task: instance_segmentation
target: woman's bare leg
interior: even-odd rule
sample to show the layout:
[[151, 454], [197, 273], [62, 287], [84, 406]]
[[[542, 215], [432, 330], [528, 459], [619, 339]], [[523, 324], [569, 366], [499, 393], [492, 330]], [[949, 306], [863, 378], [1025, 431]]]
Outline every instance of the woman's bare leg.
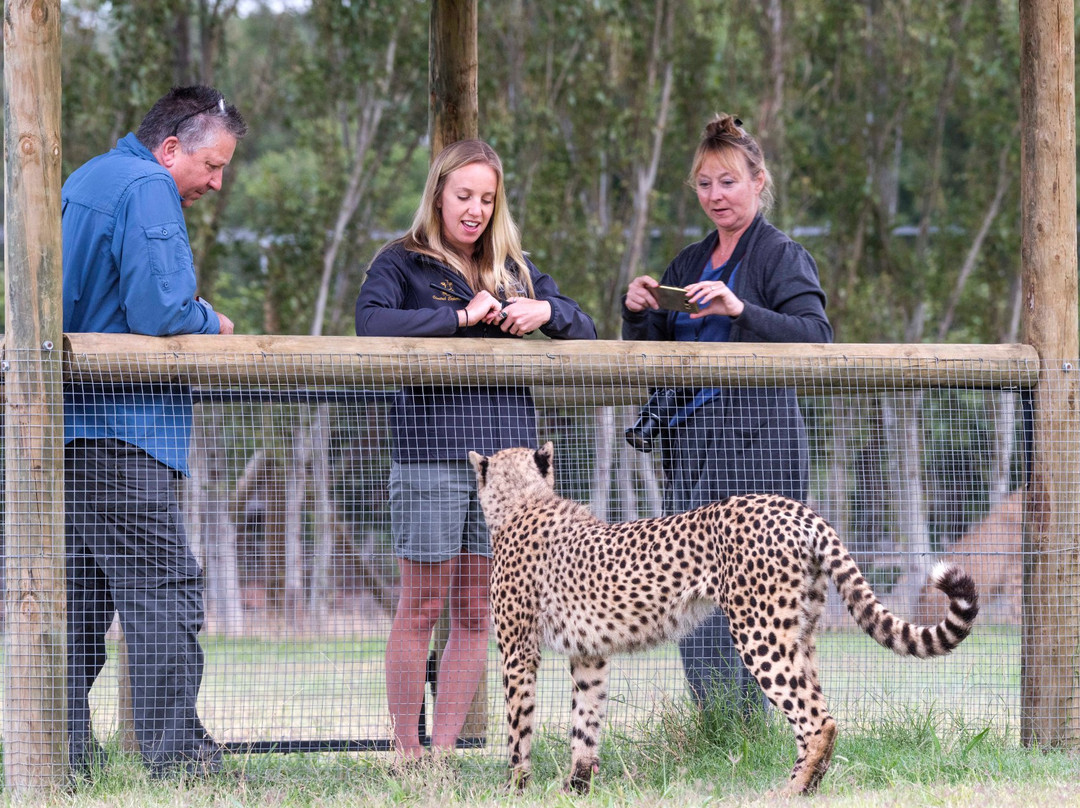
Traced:
[[490, 559], [476, 554], [463, 553], [457, 558], [450, 588], [450, 632], [440, 666], [433, 725], [432, 746], [443, 749], [454, 749], [485, 670], [488, 652]]
[[387, 644], [385, 663], [388, 704], [393, 727], [395, 748], [400, 758], [418, 758], [423, 754], [418, 727], [419, 717], [423, 701], [430, 641], [433, 629], [442, 611], [455, 574], [457, 560], [435, 563], [425, 563], [399, 559], [400, 595]]

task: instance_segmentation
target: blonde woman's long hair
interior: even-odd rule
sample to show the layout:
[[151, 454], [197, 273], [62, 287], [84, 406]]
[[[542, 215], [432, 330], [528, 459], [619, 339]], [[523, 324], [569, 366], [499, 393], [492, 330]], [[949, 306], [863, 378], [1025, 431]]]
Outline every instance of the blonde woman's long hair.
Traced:
[[[409, 231], [400, 241], [406, 249], [430, 256], [454, 269], [468, 282], [475, 292], [483, 289], [502, 299], [513, 296], [533, 297], [534, 293], [529, 271], [521, 246], [520, 233], [507, 207], [501, 160], [493, 148], [483, 141], [473, 139], [451, 143], [437, 155], [429, 170], [422, 198]], [[491, 216], [487, 226], [476, 243], [471, 256], [463, 256], [445, 243], [439, 205], [448, 177], [453, 172], [470, 164], [484, 164], [495, 172], [497, 183]]]

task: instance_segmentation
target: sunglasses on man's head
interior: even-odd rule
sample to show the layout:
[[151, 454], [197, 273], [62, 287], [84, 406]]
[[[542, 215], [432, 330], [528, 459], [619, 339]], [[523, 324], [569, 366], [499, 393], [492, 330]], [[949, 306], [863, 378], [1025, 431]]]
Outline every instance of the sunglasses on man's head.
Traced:
[[177, 121], [171, 134], [174, 137], [178, 136], [178, 131], [181, 125], [189, 119], [212, 111], [216, 109], [221, 114], [225, 114], [226, 110], [226, 103], [223, 96], [219, 100], [210, 105], [182, 117]]

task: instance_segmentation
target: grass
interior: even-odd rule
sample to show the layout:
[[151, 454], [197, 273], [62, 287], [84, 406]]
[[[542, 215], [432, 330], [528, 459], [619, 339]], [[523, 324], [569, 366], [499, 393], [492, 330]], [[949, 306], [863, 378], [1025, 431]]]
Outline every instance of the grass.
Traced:
[[[783, 805], [844, 806], [935, 805], [986, 808], [1001, 806], [1080, 806], [1080, 757], [1068, 752], [1034, 752], [1018, 745], [1019, 637], [1016, 628], [984, 626], [947, 659], [928, 661], [899, 659], [855, 630], [823, 632], [818, 638], [822, 685], [841, 730], [832, 767], [814, 800], [777, 798], [770, 792], [785, 783], [795, 755], [791, 732], [776, 714], [734, 715], [719, 706], [702, 712], [689, 706], [675, 646], [669, 644], [640, 655], [613, 659], [609, 721], [602, 749], [602, 770], [589, 797], [560, 793], [570, 756], [566, 739], [570, 693], [565, 658], [546, 654], [539, 679], [539, 737], [534, 748], [535, 779], [521, 795], [506, 795], [501, 696], [494, 650], [489, 671], [490, 724], [488, 749], [459, 755], [444, 765], [397, 777], [386, 756], [377, 754], [257, 755], [229, 757], [226, 777], [211, 782], [163, 783], [148, 780], [138, 760], [112, 749], [110, 764], [95, 783], [39, 803], [50, 806], [319, 806], [396, 806], [446, 808], [473, 806], [688, 806]], [[388, 737], [383, 672], [384, 636], [376, 635], [318, 640], [208, 638], [202, 709], [212, 732], [222, 739]], [[104, 735], [115, 725], [115, 687], [106, 676], [96, 702], [95, 724]]]
[[[231, 741], [286, 738], [389, 738], [384, 667], [385, 636], [341, 640], [296, 641], [211, 638], [205, 642], [207, 663], [199, 709], [214, 736]], [[1016, 733], [1019, 710], [1019, 634], [1015, 628], [982, 627], [949, 657], [933, 661], [900, 659], [855, 629], [820, 633], [818, 641], [822, 685], [831, 710], [841, 723], [861, 725], [897, 705], [936, 705], [969, 721], [993, 725], [995, 731]], [[666, 644], [645, 653], [612, 659], [610, 722], [623, 728], [652, 717], [655, 704], [682, 699], [686, 686], [675, 644]], [[570, 689], [565, 656], [546, 653], [538, 677], [538, 712], [541, 725], [558, 734], [570, 715]], [[489, 738], [502, 736], [501, 678], [493, 641], [488, 664]], [[108, 671], [95, 698], [95, 724], [104, 731], [116, 726], [114, 689]]]
[[147, 779], [138, 760], [111, 750], [109, 765], [92, 784], [85, 784], [72, 793], [33, 802], [51, 806], [302, 806], [395, 806], [451, 808], [478, 806], [691, 806], [952, 806], [977, 808], [1080, 805], [1080, 755], [1062, 751], [1040, 752], [1020, 747], [986, 727], [965, 725], [958, 717], [901, 707], [869, 729], [841, 729], [833, 764], [816, 798], [781, 798], [771, 791], [785, 782], [795, 754], [790, 730], [780, 716], [758, 710], [747, 716], [718, 705], [701, 712], [682, 700], [670, 702], [639, 726], [613, 728], [603, 740], [601, 772], [590, 796], [566, 795], [560, 791], [570, 755], [563, 736], [541, 733], [534, 748], [534, 779], [521, 795], [503, 791], [506, 770], [500, 754], [465, 753], [402, 775], [394, 772], [386, 755], [255, 755], [228, 758], [226, 774], [207, 782], [157, 782]]
[[[389, 739], [383, 663], [385, 638], [377, 636], [319, 640], [207, 638], [207, 667], [199, 710], [212, 733], [225, 742], [328, 738]], [[948, 658], [929, 661], [900, 659], [856, 630], [823, 632], [818, 638], [821, 678], [827, 701], [841, 728], [841, 751], [850, 738], [863, 738], [872, 749], [886, 727], [929, 724], [930, 735], [944, 739], [967, 737], [969, 727], [987, 728], [1002, 749], [1017, 743], [1019, 707], [1019, 636], [1015, 628], [982, 627]], [[651, 752], [654, 767], [640, 757], [648, 751], [648, 740], [677, 717], [687, 689], [674, 644], [668, 644], [643, 654], [613, 659], [606, 750], [621, 750], [606, 771], [630, 772], [637, 784], [639, 771], [666, 771], [690, 749], [710, 748], [697, 737], [670, 744], [679, 754]], [[570, 713], [571, 692], [565, 657], [546, 653], [539, 676], [538, 717], [540, 732], [550, 740], [551, 758], [560, 764], [537, 782], [558, 791], [569, 755], [563, 742]], [[293, 769], [349, 771], [338, 776], [354, 783], [370, 782], [366, 769], [377, 757], [320, 756], [268, 756], [232, 760], [233, 767], [256, 773], [249, 785], [294, 779]], [[479, 771], [476, 785], [502, 782], [503, 714], [497, 657], [493, 647], [488, 672], [488, 749], [470, 754], [464, 760]], [[785, 779], [795, 748], [785, 728], [776, 749], [770, 749], [750, 768], [766, 773], [746, 787], [762, 792]], [[115, 674], [107, 673], [95, 689], [95, 726], [104, 739], [116, 729]], [[684, 781], [714, 783], [723, 794], [731, 772], [706, 768], [707, 774], [651, 786], [662, 793]], [[865, 760], [859, 783], [871, 783], [872, 765], [883, 753], [852, 757]], [[374, 793], [401, 790], [397, 781], [379, 783], [376, 769]], [[753, 757], [754, 748], [745, 752], [725, 750], [720, 759]], [[825, 786], [847, 765], [838, 758]], [[137, 764], [123, 781], [139, 780]], [[769, 771], [768, 762], [785, 761]], [[359, 798], [348, 792], [339, 799]]]

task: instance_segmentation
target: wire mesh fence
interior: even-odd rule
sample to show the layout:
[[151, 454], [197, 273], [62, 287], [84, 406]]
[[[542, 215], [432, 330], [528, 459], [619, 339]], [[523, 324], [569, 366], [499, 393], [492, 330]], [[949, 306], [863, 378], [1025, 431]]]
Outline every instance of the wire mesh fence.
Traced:
[[[202, 678], [196, 708], [207, 733], [232, 751], [388, 750], [395, 732], [388, 705], [402, 668], [387, 668], [401, 588], [399, 558], [409, 543], [440, 531], [456, 503], [430, 488], [413, 502], [405, 480], [419, 456], [461, 464], [453, 433], [463, 422], [481, 454], [501, 447], [508, 424], [527, 420], [536, 444], [554, 442], [558, 493], [587, 504], [603, 520], [626, 521], [675, 509], [668, 431], [697, 417], [699, 435], [723, 434], [730, 454], [711, 457], [736, 469], [753, 452], [784, 469], [805, 463], [806, 501], [833, 523], [879, 596], [896, 614], [929, 624], [942, 618], [946, 601], [925, 586], [927, 570], [941, 557], [954, 560], [974, 575], [984, 604], [975, 632], [949, 657], [934, 661], [901, 660], [863, 635], [832, 592], [818, 646], [823, 690], [840, 724], [868, 723], [913, 709], [1015, 735], [1020, 728], [1024, 594], [1023, 493], [1031, 471], [1032, 390], [1041, 368], [1024, 352], [980, 358], [975, 348], [954, 359], [878, 348], [859, 353], [789, 346], [779, 355], [666, 345], [648, 354], [624, 343], [479, 347], [431, 341], [338, 341], [338, 353], [280, 342], [271, 350], [209, 351], [212, 342], [182, 341], [183, 350], [127, 349], [102, 341], [83, 351], [74, 339], [64, 367], [65, 394], [87, 411], [106, 406], [114, 414], [151, 400], [155, 414], [136, 423], [156, 459], [183, 471], [166, 475], [170, 491], [145, 499], [95, 488], [96, 467], [73, 477], [68, 446], [67, 501], [83, 520], [67, 558], [81, 579], [124, 579], [124, 568], [105, 569], [94, 559], [88, 513], [109, 497], [119, 496], [123, 514], [175, 504], [152, 532], [157, 543], [184, 540], [201, 569], [202, 617], [197, 650], [172, 648], [166, 656], [201, 653]], [[68, 674], [89, 676], [92, 737], [146, 753], [153, 735], [132, 733], [130, 718], [147, 686], [139, 667], [159, 642], [183, 643], [160, 627], [135, 641], [114, 614], [115, 598], [99, 593], [77, 604], [91, 616], [80, 630], [105, 636], [101, 659], [88, 638], [68, 662]], [[614, 659], [607, 721], [633, 734], [669, 703], [690, 696], [678, 646], [671, 642], [647, 653]], [[501, 756], [505, 731], [498, 655], [493, 633], [486, 638], [480, 686], [459, 741]], [[540, 730], [566, 731], [572, 697], [565, 659], [548, 652], [540, 672], [538, 706]], [[13, 469], [7, 463], [7, 575], [40, 549], [9, 534], [34, 535], [35, 512], [12, 513]], [[659, 415], [653, 451], [631, 447], [626, 435], [653, 392], [676, 391], [675, 409]], [[417, 732], [431, 734], [435, 692], [448, 672], [441, 627], [435, 633]], [[160, 579], [126, 581], [132, 591], [172, 585], [191, 576], [168, 566], [183, 553], [163, 560]], [[137, 475], [112, 445], [100, 459], [113, 478]], [[88, 445], [109, 443], [90, 420], [69, 426]], [[6, 448], [10, 452], [14, 432], [38, 430], [24, 415], [16, 425], [9, 406]], [[5, 737], [10, 744], [20, 717], [5, 699]], [[5, 625], [23, 601], [9, 590]], [[751, 492], [760, 480], [733, 481]], [[1061, 603], [1073, 602], [1076, 592], [1060, 591]]]

